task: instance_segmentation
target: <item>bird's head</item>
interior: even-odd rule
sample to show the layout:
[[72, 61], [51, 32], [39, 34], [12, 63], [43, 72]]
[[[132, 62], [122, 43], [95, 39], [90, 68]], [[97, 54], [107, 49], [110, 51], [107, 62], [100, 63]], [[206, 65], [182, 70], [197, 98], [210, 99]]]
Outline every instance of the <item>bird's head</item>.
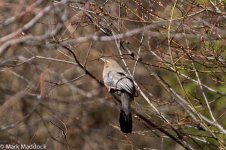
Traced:
[[114, 59], [108, 58], [100, 58], [100, 60], [104, 62], [104, 67], [107, 67], [108, 69], [109, 66], [114, 67], [118, 67], [119, 65]]

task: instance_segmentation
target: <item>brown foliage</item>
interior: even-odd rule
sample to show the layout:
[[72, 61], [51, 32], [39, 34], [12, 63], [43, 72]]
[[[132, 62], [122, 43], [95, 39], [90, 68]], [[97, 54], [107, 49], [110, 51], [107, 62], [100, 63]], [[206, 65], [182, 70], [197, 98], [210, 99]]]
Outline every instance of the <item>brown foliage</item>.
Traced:
[[[98, 1], [60, 0], [56, 1], [36, 0], [27, 1], [23, 0], [15, 1], [6, 0], [0, 2], [0, 114], [0, 143], [21, 144], [45, 144], [48, 149], [179, 149], [226, 149], [226, 126], [225, 122], [226, 92], [225, 80], [226, 68], [225, 38], [226, 34], [225, 25], [226, 19], [225, 2], [221, 0], [212, 1], [208, 0], [200, 1], [196, 0], [178, 1], [163, 0], [159, 1], [151, 0]], [[103, 64], [97, 59], [101, 57], [111, 57], [120, 63], [134, 79], [140, 94], [133, 102], [133, 114], [134, 126], [132, 134], [122, 134], [119, 129], [118, 118], [118, 99], [109, 93], [102, 83], [102, 74]]]

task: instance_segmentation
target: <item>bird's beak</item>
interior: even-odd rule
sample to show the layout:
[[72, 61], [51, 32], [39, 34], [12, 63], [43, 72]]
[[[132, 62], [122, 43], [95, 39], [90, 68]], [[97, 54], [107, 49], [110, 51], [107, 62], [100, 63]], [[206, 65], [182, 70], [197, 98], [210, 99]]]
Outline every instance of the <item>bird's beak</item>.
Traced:
[[110, 61], [106, 58], [98, 58], [105, 63], [110, 63]]
[[106, 59], [104, 58], [99, 58], [101, 61], [106, 62]]

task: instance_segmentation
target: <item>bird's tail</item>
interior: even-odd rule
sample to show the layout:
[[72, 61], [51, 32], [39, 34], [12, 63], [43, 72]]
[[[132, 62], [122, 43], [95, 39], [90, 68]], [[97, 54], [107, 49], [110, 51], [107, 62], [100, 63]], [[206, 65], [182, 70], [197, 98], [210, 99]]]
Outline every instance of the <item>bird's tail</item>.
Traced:
[[120, 125], [121, 131], [125, 133], [131, 133], [132, 131], [132, 117], [130, 105], [131, 105], [130, 103], [132, 99], [130, 95], [127, 93], [122, 93], [121, 98], [121, 108], [119, 121]]

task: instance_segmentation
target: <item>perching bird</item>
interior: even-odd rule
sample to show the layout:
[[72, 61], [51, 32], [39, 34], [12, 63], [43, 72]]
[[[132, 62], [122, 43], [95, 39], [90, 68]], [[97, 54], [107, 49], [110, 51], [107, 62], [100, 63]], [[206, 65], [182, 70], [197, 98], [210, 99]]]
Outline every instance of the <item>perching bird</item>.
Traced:
[[101, 58], [102, 61], [104, 61], [103, 78], [105, 86], [107, 87], [109, 92], [111, 92], [116, 95], [120, 97], [121, 103], [120, 117], [119, 120], [121, 131], [125, 133], [131, 133], [132, 131], [132, 121], [131, 106], [131, 102], [134, 98], [134, 96], [136, 91], [135, 86], [133, 80], [129, 74], [123, 70], [121, 66], [114, 60], [110, 58]]

